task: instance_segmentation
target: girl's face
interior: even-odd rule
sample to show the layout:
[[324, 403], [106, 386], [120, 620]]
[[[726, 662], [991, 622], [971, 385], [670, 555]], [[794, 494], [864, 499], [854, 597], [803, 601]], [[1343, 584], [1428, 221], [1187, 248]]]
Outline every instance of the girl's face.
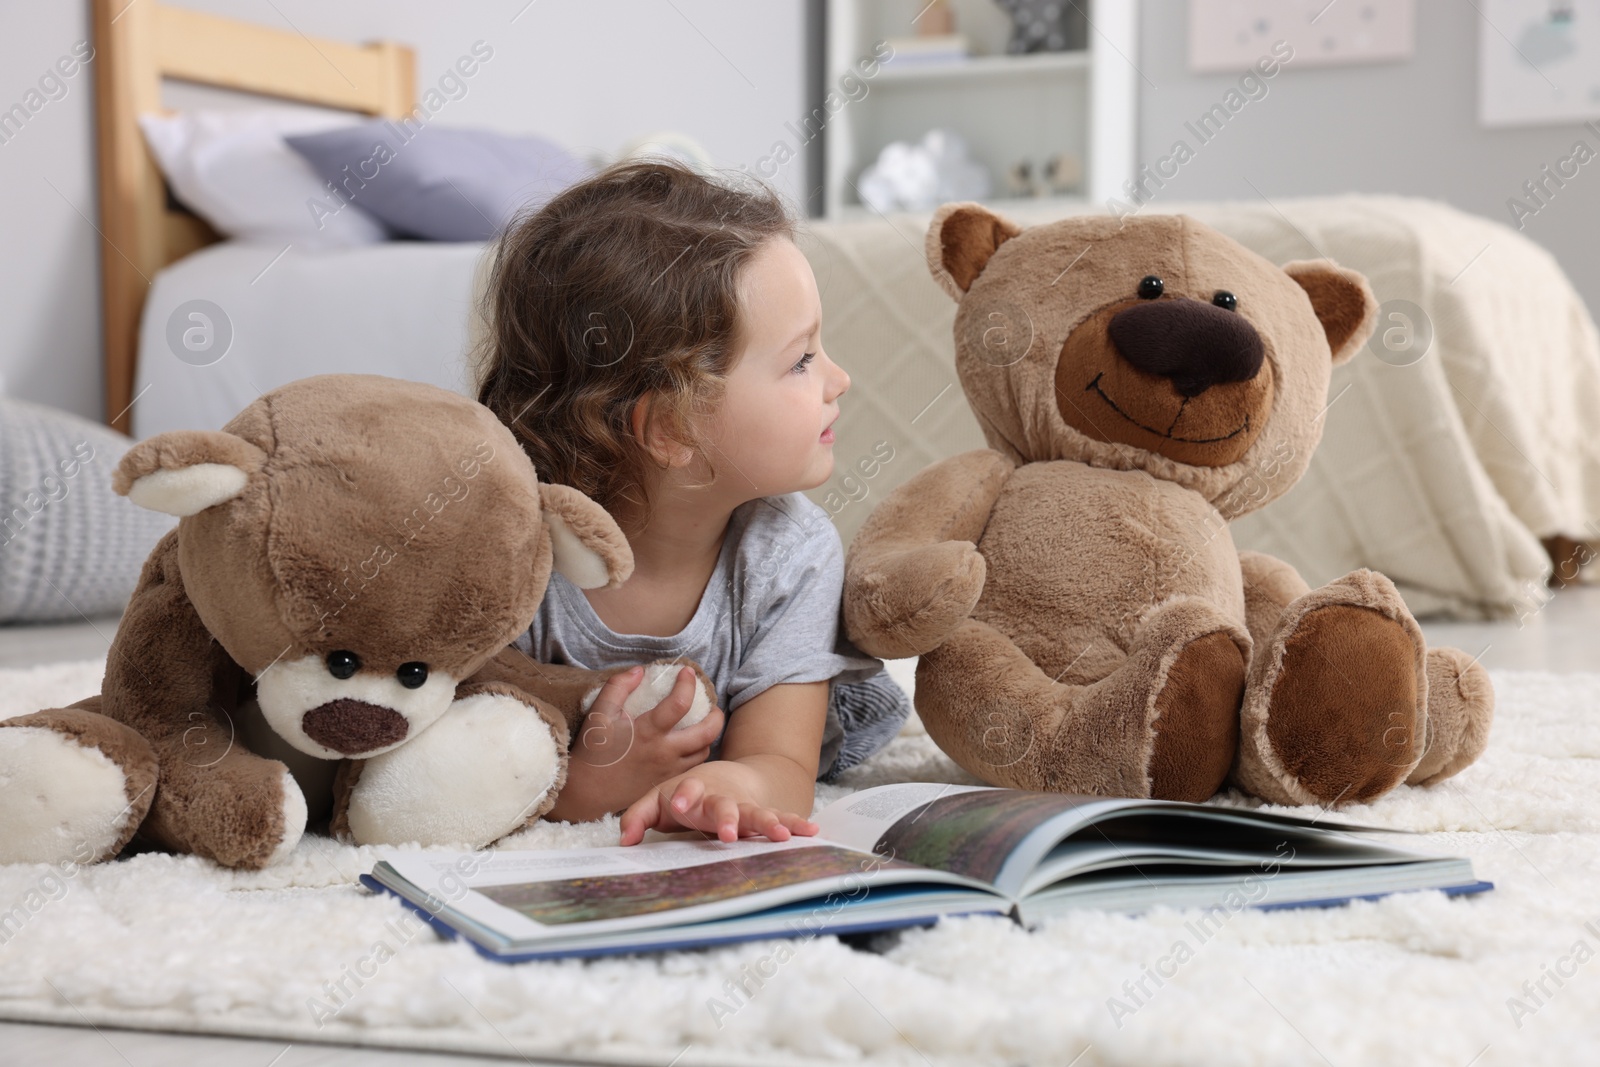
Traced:
[[754, 498], [813, 488], [828, 480], [833, 470], [831, 425], [839, 415], [838, 398], [849, 388], [850, 378], [822, 349], [820, 301], [814, 275], [805, 256], [791, 240], [768, 240], [745, 267], [745, 349], [727, 378], [725, 398], [707, 427], [708, 445], [720, 482]]

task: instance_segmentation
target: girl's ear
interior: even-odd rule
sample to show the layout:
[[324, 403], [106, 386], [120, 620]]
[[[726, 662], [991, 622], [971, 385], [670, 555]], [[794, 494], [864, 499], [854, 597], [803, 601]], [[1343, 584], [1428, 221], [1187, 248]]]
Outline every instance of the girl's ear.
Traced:
[[[651, 426], [649, 417], [654, 398], [648, 394], [636, 401], [630, 413], [629, 424], [635, 439], [643, 443], [647, 451], [656, 462], [666, 467], [680, 467], [688, 465], [694, 457], [694, 451], [672, 435], [659, 418]], [[648, 429], [649, 439], [645, 438]]]
[[574, 488], [560, 484], [539, 483], [543, 519], [550, 529], [554, 569], [580, 588], [617, 587], [629, 577], [633, 568], [631, 548], [617, 523], [602, 507]]
[[187, 517], [236, 497], [267, 459], [260, 447], [232, 434], [219, 431], [180, 430], [163, 433], [139, 442], [123, 455], [113, 474], [112, 489], [142, 507], [178, 517]]

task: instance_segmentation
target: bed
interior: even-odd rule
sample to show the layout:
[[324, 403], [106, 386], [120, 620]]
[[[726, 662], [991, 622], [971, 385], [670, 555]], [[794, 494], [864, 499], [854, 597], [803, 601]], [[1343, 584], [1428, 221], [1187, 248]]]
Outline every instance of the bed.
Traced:
[[[1592, 317], [1550, 255], [1509, 228], [1429, 200], [1355, 195], [1210, 203], [1156, 202], [1146, 211], [1190, 213], [1277, 262], [1323, 254], [1366, 273], [1385, 307], [1384, 330], [1430, 329], [1429, 346], [1367, 352], [1335, 372], [1323, 443], [1304, 481], [1280, 501], [1234, 525], [1237, 542], [1292, 561], [1314, 584], [1366, 565], [1391, 575], [1417, 614], [1477, 618], [1526, 616], [1542, 606], [1553, 565], [1548, 546], [1593, 540], [1600, 513], [1600, 453], [1583, 419], [1600, 406], [1600, 344]], [[315, 42], [345, 64], [363, 64], [362, 92], [342, 79], [307, 76], [304, 39], [147, 2], [120, 10], [115, 0], [95, 0], [97, 27], [106, 43], [100, 64], [102, 183], [106, 349], [107, 415], [139, 437], [178, 427], [216, 428], [262, 391], [301, 376], [331, 370], [387, 373], [472, 393], [481, 294], [492, 246], [404, 241], [325, 251], [223, 240], [168, 196], [135, 124], [139, 109], [158, 109], [160, 77], [173, 77], [383, 116], [409, 112], [412, 57], [403, 45]], [[921, 248], [928, 215], [911, 213], [851, 222], [810, 220], [802, 244], [821, 286], [828, 348], [855, 380], [836, 428], [836, 474], [810, 495], [831, 513], [846, 543], [881, 496], [931, 461], [985, 444], [954, 376], [950, 335], [955, 308], [926, 274]], [[170, 336], [175, 313], [194, 299], [222, 308], [232, 336], [224, 358], [201, 362], [177, 357]], [[1064, 209], [1054, 206], [1011, 211], [1020, 223], [1041, 223]]]

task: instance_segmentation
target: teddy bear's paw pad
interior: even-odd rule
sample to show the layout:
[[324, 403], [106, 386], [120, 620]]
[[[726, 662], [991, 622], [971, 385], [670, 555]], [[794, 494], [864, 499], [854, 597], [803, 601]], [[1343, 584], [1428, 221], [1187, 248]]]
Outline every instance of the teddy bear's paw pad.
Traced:
[[71, 737], [43, 725], [0, 728], [0, 863], [37, 862], [60, 863], [90, 863], [113, 854], [149, 808], [150, 793], [129, 798], [125, 771], [97, 748], [82, 745]]
[[1330, 806], [1374, 799], [1404, 780], [1419, 759], [1426, 719], [1419, 707], [1413, 638], [1401, 623], [1371, 608], [1337, 604], [1308, 611], [1284, 643], [1281, 669], [1272, 690], [1266, 726], [1267, 740], [1284, 771], [1318, 802]]
[[1168, 669], [1165, 684], [1156, 699], [1155, 740], [1150, 762], [1151, 797], [1199, 803], [1216, 793], [1226, 778], [1239, 744], [1239, 711], [1246, 679], [1245, 659], [1233, 639], [1225, 632], [1212, 632], [1187, 644]]
[[444, 716], [403, 746], [365, 762], [350, 798], [347, 818], [354, 840], [360, 844], [396, 844], [415, 841], [427, 845], [483, 846], [522, 826], [545, 799], [560, 767], [560, 752], [549, 725], [533, 708], [509, 696], [484, 692], [454, 702]]
[[[623, 710], [634, 718], [651, 710], [670, 695], [677, 682], [679, 671], [686, 665], [680, 662], [646, 664], [642, 681], [623, 701]], [[689, 709], [675, 725], [673, 729], [684, 729], [703, 720], [713, 706], [715, 698], [707, 690], [704, 682], [697, 676]], [[602, 687], [596, 685], [584, 695], [581, 706], [585, 713], [591, 708]]]

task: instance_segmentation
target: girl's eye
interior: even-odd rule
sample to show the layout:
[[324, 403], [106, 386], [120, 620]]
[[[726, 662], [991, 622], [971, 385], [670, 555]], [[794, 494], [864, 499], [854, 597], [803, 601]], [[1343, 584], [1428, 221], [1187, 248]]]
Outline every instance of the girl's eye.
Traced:
[[799, 371], [803, 371], [808, 364], [813, 360], [815, 353], [805, 353], [799, 361], [793, 366], [792, 370]]

